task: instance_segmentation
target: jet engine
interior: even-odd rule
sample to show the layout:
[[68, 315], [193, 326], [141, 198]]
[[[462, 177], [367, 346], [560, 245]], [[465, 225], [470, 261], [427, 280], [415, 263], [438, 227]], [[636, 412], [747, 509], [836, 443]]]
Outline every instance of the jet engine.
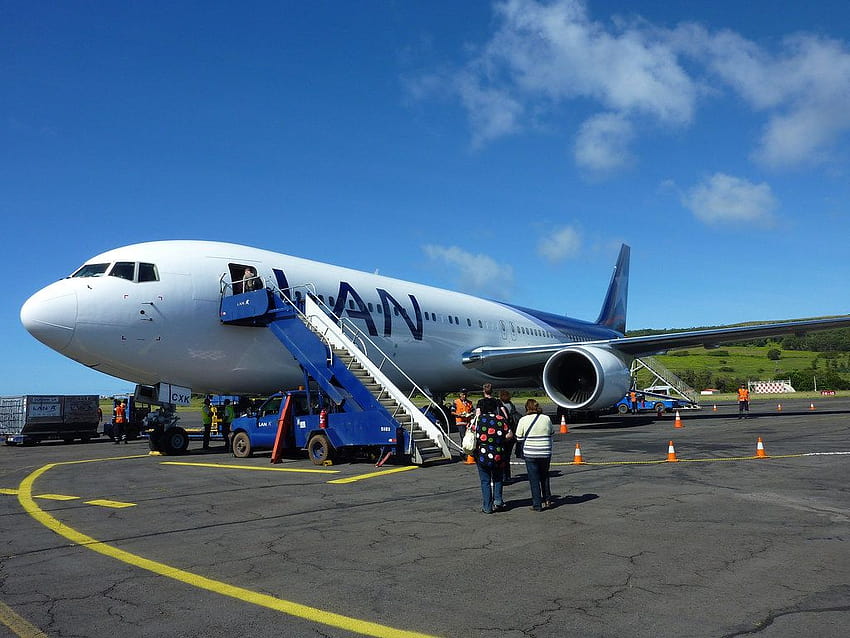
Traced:
[[560, 406], [570, 409], [603, 409], [609, 407], [621, 399], [630, 388], [630, 361], [628, 357], [608, 348], [596, 346], [569, 346], [553, 354], [546, 363], [543, 372], [543, 384], [548, 396]]

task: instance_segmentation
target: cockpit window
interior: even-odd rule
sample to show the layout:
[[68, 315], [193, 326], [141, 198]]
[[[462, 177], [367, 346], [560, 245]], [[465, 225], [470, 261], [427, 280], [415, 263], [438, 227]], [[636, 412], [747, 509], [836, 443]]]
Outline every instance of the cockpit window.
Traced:
[[116, 262], [110, 271], [108, 276], [116, 277], [132, 281], [134, 280], [135, 270], [135, 262]]
[[109, 266], [109, 263], [101, 263], [97, 264], [87, 264], [83, 266], [71, 275], [71, 277], [91, 277], [100, 276], [104, 274]]
[[138, 282], [158, 281], [159, 279], [157, 269], [155, 264], [141, 262], [139, 265]]

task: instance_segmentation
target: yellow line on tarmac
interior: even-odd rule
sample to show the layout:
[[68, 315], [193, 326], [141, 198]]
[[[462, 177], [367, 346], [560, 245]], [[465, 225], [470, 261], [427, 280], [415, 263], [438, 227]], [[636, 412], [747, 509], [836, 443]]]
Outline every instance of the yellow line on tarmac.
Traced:
[[17, 490], [8, 488], [0, 488], [0, 494], [9, 495], [17, 495]]
[[401, 472], [417, 469], [417, 466], [404, 466], [406, 467], [395, 468], [346, 478], [336, 479], [328, 481], [329, 484], [342, 484], [351, 483], [366, 479], [378, 477]]
[[192, 586], [293, 616], [304, 620], [342, 629], [354, 633], [381, 638], [434, 638], [426, 634], [395, 628], [369, 621], [350, 617], [267, 595], [202, 576], [133, 554], [102, 542], [71, 528], [41, 509], [33, 499], [32, 490], [34, 482], [53, 467], [93, 461], [73, 461], [45, 465], [25, 477], [18, 488], [18, 500], [26, 512], [37, 521], [52, 531], [76, 544], [125, 563]]
[[187, 462], [165, 461], [160, 464], [184, 466], [191, 466], [217, 468], [257, 471], [287, 472], [298, 473], [313, 473], [334, 474], [339, 473], [339, 470], [307, 469], [279, 467], [246, 466], [238, 465], [192, 462]]
[[137, 505], [133, 503], [114, 501], [105, 499], [94, 499], [96, 500], [85, 501], [86, 504], [117, 509], [132, 507]]
[[9, 607], [0, 600], [0, 624], [4, 625], [12, 631], [12, 633], [21, 638], [47, 638], [47, 635], [38, 628], [16, 613]]
[[50, 500], [65, 501], [76, 500], [81, 497], [75, 496], [56, 494], [40, 494], [35, 496], [35, 498]]

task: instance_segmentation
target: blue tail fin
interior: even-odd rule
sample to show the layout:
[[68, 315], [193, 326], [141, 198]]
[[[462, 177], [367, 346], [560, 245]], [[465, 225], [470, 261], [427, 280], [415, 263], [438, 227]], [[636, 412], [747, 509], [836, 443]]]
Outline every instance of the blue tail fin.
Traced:
[[607, 327], [621, 334], [625, 334], [626, 326], [626, 316], [628, 291], [630, 246], [623, 244], [613, 273], [602, 309], [596, 323]]

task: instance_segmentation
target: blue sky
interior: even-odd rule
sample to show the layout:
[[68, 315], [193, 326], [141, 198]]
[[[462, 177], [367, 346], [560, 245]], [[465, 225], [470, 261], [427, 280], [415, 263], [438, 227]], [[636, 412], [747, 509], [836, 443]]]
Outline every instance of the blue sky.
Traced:
[[0, 204], [4, 224], [2, 261], [8, 292], [0, 310], [0, 394], [120, 391], [131, 385], [71, 363], [31, 338], [19, 323], [19, 306], [36, 290], [66, 275], [97, 252], [139, 241], [173, 238], [228, 240], [492, 297], [585, 319], [596, 318], [620, 242], [633, 246], [629, 328], [671, 328], [847, 313], [850, 179], [850, 4], [843, 2], [664, 2], [511, 0], [507, 2], [43, 2], [7, 0], [0, 5]]

